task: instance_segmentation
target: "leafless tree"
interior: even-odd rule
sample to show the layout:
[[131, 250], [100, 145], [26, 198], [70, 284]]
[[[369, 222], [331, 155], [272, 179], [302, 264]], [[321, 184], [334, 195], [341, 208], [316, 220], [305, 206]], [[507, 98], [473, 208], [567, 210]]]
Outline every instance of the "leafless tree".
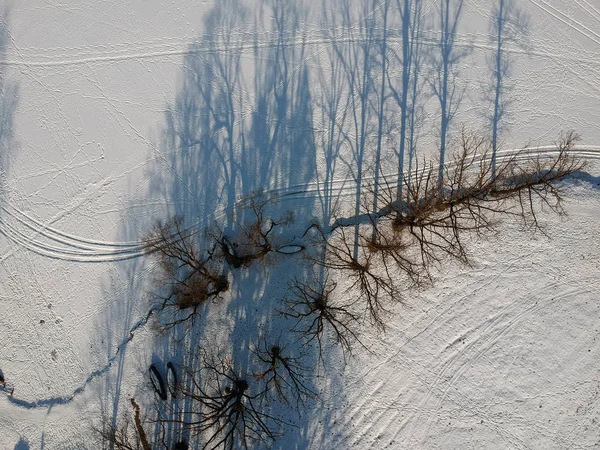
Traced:
[[352, 311], [352, 304], [335, 303], [331, 297], [337, 286], [335, 282], [328, 281], [327, 276], [321, 281], [315, 275], [310, 281], [306, 282], [294, 278], [290, 283], [290, 296], [284, 300], [284, 308], [280, 312], [283, 316], [297, 320], [291, 330], [297, 333], [305, 340], [305, 344], [316, 342], [321, 362], [323, 358], [323, 350], [327, 333], [331, 333], [336, 343], [340, 345], [345, 355], [351, 354], [354, 342], [361, 343], [357, 331], [360, 326], [360, 316]]
[[215, 244], [207, 250], [201, 250], [196, 242], [196, 236], [193, 230], [184, 230], [182, 218], [175, 217], [164, 223], [159, 222], [145, 238], [146, 246], [149, 253], [154, 256], [159, 264], [159, 271], [156, 282], [157, 286], [156, 291], [158, 308], [171, 312], [164, 325], [170, 327], [195, 318], [199, 313], [198, 308], [210, 299], [216, 299], [229, 288], [229, 282], [225, 274], [219, 268], [219, 264], [213, 256], [215, 252]]
[[[273, 200], [264, 192], [259, 191], [249, 195], [239, 209], [233, 212], [233, 229], [231, 233], [227, 234], [217, 228], [211, 234], [226, 262], [231, 266], [235, 268], [247, 266], [256, 260], [261, 260], [273, 253], [280, 253], [284, 247], [290, 246], [288, 242], [277, 236], [277, 229], [293, 222], [293, 214], [289, 212], [283, 213], [275, 219], [266, 214], [267, 207]], [[243, 216], [248, 214], [249, 218]]]
[[[393, 210], [386, 206], [376, 214], [363, 202], [363, 215], [349, 219], [339, 218], [327, 229], [317, 227], [319, 231], [317, 245], [325, 249], [325, 255], [314, 258], [307, 254], [307, 258], [329, 270], [343, 273], [352, 281], [345, 292], [351, 295], [354, 308], [363, 309], [369, 321], [380, 329], [384, 329], [387, 316], [391, 313], [390, 305], [402, 302], [404, 298], [400, 286], [404, 289], [422, 284], [426, 279], [422, 274], [422, 266], [411, 258], [411, 245], [400, 236], [385, 230], [393, 225], [389, 216]], [[355, 242], [348, 234], [347, 228], [355, 227], [356, 222], [360, 224], [358, 239], [358, 256], [355, 258]], [[385, 190], [381, 190], [378, 194], [383, 203]]]
[[[558, 181], [582, 168], [582, 162], [570, 152], [580, 137], [575, 132], [569, 132], [561, 135], [554, 152], [538, 153], [528, 149], [499, 157], [494, 175], [491, 155], [493, 147], [490, 139], [468, 132], [465, 128], [455, 143], [456, 152], [444, 168], [445, 172], [440, 186], [439, 171], [430, 163], [414, 173], [412, 183], [406, 184], [408, 200], [398, 200], [395, 191], [396, 186], [384, 179], [378, 191], [380, 209], [374, 210], [373, 205], [363, 201], [363, 214], [347, 219], [338, 218], [328, 230], [318, 227], [325, 255], [313, 260], [329, 269], [346, 274], [352, 281], [350, 288], [356, 295], [353, 305], [364, 305], [372, 322], [383, 329], [389, 312], [388, 305], [401, 301], [400, 282], [406, 287], [420, 286], [429, 281], [431, 268], [440, 264], [448, 257], [466, 264], [470, 261], [465, 237], [474, 233], [481, 234], [494, 229], [502, 217], [514, 217], [536, 230], [542, 230], [536, 212], [539, 205], [560, 214], [564, 213], [562, 206], [562, 188]], [[356, 223], [362, 223], [358, 244], [359, 252], [357, 259], [354, 255], [354, 239], [347, 235], [347, 229], [354, 228]], [[300, 291], [307, 291], [306, 286], [299, 285]], [[308, 308], [302, 312], [306, 315], [312, 311]]]
[[187, 374], [191, 383], [189, 388], [182, 388], [178, 395], [185, 399], [184, 406], [179, 418], [156, 419], [160, 422], [179, 423], [200, 439], [202, 449], [212, 449], [223, 448], [229, 450], [255, 448], [264, 448], [279, 435], [279, 428], [285, 423], [280, 419], [272, 416], [261, 410], [257, 400], [263, 392], [253, 392], [257, 388], [252, 383], [251, 377], [246, 377], [234, 368], [234, 364], [230, 357], [218, 355], [202, 350], [201, 367], [197, 370], [188, 369]]
[[389, 205], [385, 212], [395, 211], [394, 227], [397, 232], [407, 232], [418, 244], [423, 266], [427, 267], [434, 263], [440, 262], [443, 255], [448, 255], [465, 263], [470, 259], [462, 235], [469, 233], [482, 233], [493, 229], [502, 216], [519, 217], [524, 223], [540, 229], [536, 214], [536, 207], [540, 204], [559, 214], [563, 214], [562, 203], [562, 191], [557, 182], [582, 168], [582, 161], [569, 152], [580, 138], [575, 132], [569, 132], [561, 136], [556, 145], [556, 151], [549, 155], [533, 154], [526, 149], [506, 156], [498, 161], [494, 175], [492, 155], [493, 148], [491, 140], [463, 130], [458, 143], [458, 149], [450, 163], [446, 165], [442, 185], [438, 186], [438, 180], [431, 165], [420, 171], [409, 189], [409, 201]]
[[582, 159], [570, 152], [582, 138], [575, 132], [571, 130], [561, 134], [555, 145], [554, 151], [549, 154], [539, 154], [535, 156], [529, 156], [521, 153], [502, 161], [500, 166], [501, 170], [497, 170], [496, 174], [500, 173], [500, 179], [492, 178], [490, 196], [497, 201], [515, 199], [514, 207], [506, 209], [505, 214], [516, 215], [522, 219], [523, 223], [543, 232], [543, 228], [537, 218], [536, 207], [548, 208], [553, 212], [561, 216], [566, 215], [563, 207], [564, 193], [564, 186], [559, 181], [585, 168], [585, 163]]
[[290, 355], [286, 347], [276, 343], [269, 345], [264, 337], [261, 337], [253, 350], [253, 352], [260, 368], [254, 375], [257, 381], [264, 383], [263, 391], [265, 395], [269, 395], [274, 392], [277, 399], [287, 405], [291, 405], [293, 402], [296, 409], [304, 405], [307, 399], [315, 398], [318, 394], [309, 384], [308, 371], [302, 364], [301, 360]]

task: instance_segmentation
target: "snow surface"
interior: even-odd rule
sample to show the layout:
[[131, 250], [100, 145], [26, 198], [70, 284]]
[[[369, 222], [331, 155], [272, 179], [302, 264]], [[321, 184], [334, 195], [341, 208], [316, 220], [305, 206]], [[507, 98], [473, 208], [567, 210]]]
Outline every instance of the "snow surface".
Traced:
[[[87, 1], [58, 3], [42, 0], [3, 2], [7, 35], [2, 63], [2, 138], [0, 220], [0, 368], [8, 385], [0, 397], [0, 448], [96, 448], [91, 430], [103, 413], [110, 416], [130, 410], [127, 398], [153, 398], [146, 371], [151, 362], [165, 364], [178, 349], [160, 339], [150, 326], [143, 326], [148, 310], [148, 283], [152, 278], [152, 265], [142, 257], [141, 236], [155, 219], [166, 217], [167, 211], [194, 213], [205, 223], [223, 214], [222, 207], [208, 204], [198, 211], [198, 192], [212, 185], [208, 178], [189, 183], [190, 173], [173, 164], [168, 117], [179, 96], [191, 95], [185, 84], [194, 69], [186, 57], [206, 28], [214, 4], [207, 1]], [[360, 352], [344, 366], [334, 350], [327, 370], [318, 375], [323, 400], [274, 446], [284, 449], [409, 448], [598, 448], [600, 444], [600, 375], [598, 371], [600, 316], [599, 305], [600, 194], [597, 177], [570, 182], [566, 207], [570, 215], [564, 221], [542, 213], [547, 235], [527, 233], [508, 221], [497, 235], [472, 243], [473, 267], [444, 266], [430, 289], [407, 293], [405, 304], [397, 307], [385, 335], [365, 327], [360, 336], [373, 353]], [[504, 148], [551, 144], [561, 129], [575, 128], [593, 150], [600, 142], [598, 122], [600, 74], [600, 6], [593, 1], [528, 0], [521, 3], [531, 18], [527, 47], [510, 49], [514, 57], [513, 85]], [[286, 287], [286, 276], [301, 264], [290, 263], [262, 274], [241, 275], [230, 303], [215, 306], [206, 320], [206, 335], [243, 348], [252, 333], [269, 327], [269, 311]], [[488, 26], [491, 2], [468, 0], [458, 42], [472, 49], [460, 70], [466, 93], [457, 121], [480, 125], [487, 110], [482, 101], [487, 80], [484, 55], [490, 49]], [[241, 52], [247, 90], [252, 86], [253, 65], [269, 60], [270, 54], [253, 52], [252, 16], [238, 18], [232, 37]], [[299, 67], [317, 68], [328, 43], [320, 29], [318, 13], [312, 12], [303, 23], [309, 37]], [[284, 208], [294, 209], [302, 220], [312, 217], [318, 197], [313, 193], [282, 196]], [[289, 192], [303, 174], [279, 172], [259, 186]], [[435, 106], [430, 99], [422, 146], [435, 145]], [[272, 48], [273, 35], [258, 35], [259, 48]], [[276, 153], [262, 157], [280, 163], [288, 156]], [[254, 2], [239, 2], [254, 12]], [[587, 170], [599, 176], [597, 164]], [[251, 297], [252, 308], [242, 301]], [[425, 1], [428, 11], [436, 5]]]

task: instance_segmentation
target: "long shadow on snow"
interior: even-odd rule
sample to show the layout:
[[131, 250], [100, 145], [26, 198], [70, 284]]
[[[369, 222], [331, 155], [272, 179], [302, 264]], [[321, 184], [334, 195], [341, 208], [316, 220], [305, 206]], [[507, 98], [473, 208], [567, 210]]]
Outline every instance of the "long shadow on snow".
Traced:
[[25, 440], [22, 437], [17, 443], [14, 448], [14, 450], [29, 450], [30, 448], [29, 443]]
[[[149, 318], [148, 307], [145, 291], [150, 272], [143, 259], [138, 258], [125, 261], [118, 261], [114, 263], [109, 280], [105, 286], [106, 311], [98, 325], [100, 342], [95, 342], [93, 349], [100, 352], [99, 359], [105, 364], [90, 376], [86, 383], [100, 375], [104, 375], [104, 384], [97, 389], [102, 411], [102, 423], [94, 425], [105, 433], [118, 429], [122, 424], [121, 419], [123, 411], [130, 415], [132, 411], [129, 402], [123, 404], [122, 385], [126, 368], [126, 356], [130, 342], [135, 338], [136, 332], [147, 324]], [[129, 241], [139, 239], [141, 233], [149, 225], [126, 213], [122, 219], [120, 237]], [[129, 363], [139, 364], [135, 369], [143, 373], [149, 364], [144, 354], [137, 358], [130, 358]], [[147, 397], [152, 395], [150, 389], [144, 389], [139, 393], [127, 393], [129, 397], [133, 397], [143, 405], [148, 403], [137, 396]], [[103, 441], [103, 448], [113, 448], [113, 443]]]
[[[279, 2], [271, 8], [272, 23], [263, 24], [275, 32], [276, 39], [268, 45], [255, 45], [253, 64], [242, 60], [240, 46], [245, 36], [238, 32], [249, 17], [250, 12], [237, 1], [216, 5], [205, 17], [205, 35], [189, 48], [183, 63], [184, 75], [181, 88], [167, 114], [162, 146], [163, 157], [151, 175], [153, 183], [152, 195], [164, 196], [171, 208], [165, 213], [182, 217], [186, 226], [197, 231], [200, 248], [207, 248], [203, 230], [216, 224], [228, 236], [235, 237], [239, 223], [254, 219], [236, 200], [258, 190], [283, 189], [312, 180], [316, 169], [308, 69], [300, 63], [304, 58], [304, 46], [288, 46], [285, 41], [298, 33], [301, 13], [293, 2]], [[296, 338], [288, 333], [291, 324], [275, 316], [287, 287], [286, 275], [292, 272], [300, 278], [308, 276], [308, 270], [298, 266], [298, 257], [282, 255], [269, 263], [255, 261], [249, 267], [235, 268], [222, 266], [232, 282], [227, 300], [207, 304], [192, 329], [180, 325], [155, 341], [154, 357], [164, 372], [165, 362], [172, 361], [176, 368], [199, 366], [197, 348], [217, 349], [233, 355], [236, 369], [248, 376], [257, 370], [251, 350], [261, 336], [270, 342], [286, 345]], [[274, 445], [277, 449], [307, 448], [309, 418], [306, 413], [300, 418], [274, 406], [263, 404], [267, 412], [296, 424]], [[285, 240], [303, 232], [313, 215], [313, 200], [306, 200], [294, 205], [275, 202], [268, 206], [269, 215], [276, 218], [292, 207], [298, 221], [278, 238]], [[194, 407], [189, 399], [174, 399], [159, 403], [159, 416], [175, 422], [183, 417], [182, 413]], [[187, 432], [177, 423], [157, 425], [153, 434], [171, 443], [180, 438], [187, 438]], [[305, 351], [306, 366], [316, 366], [316, 354]], [[191, 388], [191, 380], [181, 376], [182, 386]]]
[[496, 152], [500, 145], [502, 133], [505, 127], [505, 122], [511, 102], [510, 93], [511, 88], [510, 81], [513, 62], [511, 54], [506, 52], [506, 46], [510, 45], [527, 49], [526, 38], [528, 34], [528, 18], [518, 7], [514, 0], [498, 0], [493, 8], [489, 26], [490, 30], [491, 43], [494, 47], [493, 53], [488, 54], [487, 63], [491, 73], [488, 89], [484, 99], [492, 105], [492, 112], [488, 115], [492, 132], [492, 157], [495, 161]]
[[10, 153], [15, 147], [13, 126], [14, 116], [17, 106], [19, 96], [18, 85], [7, 77], [7, 73], [6, 66], [1, 64], [6, 58], [7, 45], [10, 40], [8, 25], [9, 21], [8, 12], [4, 10], [0, 12], [0, 120], [0, 172], [3, 181], [9, 169], [9, 160], [12, 155]]

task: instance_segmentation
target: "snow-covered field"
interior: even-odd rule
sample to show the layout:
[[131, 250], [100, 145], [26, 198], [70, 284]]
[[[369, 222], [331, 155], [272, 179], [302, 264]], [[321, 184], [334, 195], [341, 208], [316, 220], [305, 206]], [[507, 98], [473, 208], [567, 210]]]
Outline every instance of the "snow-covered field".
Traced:
[[[147, 407], [155, 401], [147, 375], [150, 362], [163, 363], [186, 350], [168, 345], [146, 321], [154, 265], [145, 257], [140, 239], [154, 221], [176, 212], [198, 228], [224, 216], [240, 196], [258, 188], [279, 189], [282, 208], [295, 210], [299, 229], [324, 209], [316, 188], [330, 159], [320, 150], [308, 158], [286, 150], [319, 147], [325, 132], [317, 111], [323, 103], [316, 81], [334, 77], [325, 62], [331, 44], [316, 3], [297, 15], [297, 30], [271, 31], [269, 2], [235, 1], [144, 0], [57, 2], [22, 0], [2, 3], [0, 138], [0, 368], [7, 386], [0, 396], [0, 449], [99, 449], [91, 427], [131, 409], [128, 399], [134, 397]], [[512, 67], [507, 87], [501, 148], [551, 145], [561, 130], [574, 129], [583, 136], [591, 177], [568, 181], [565, 219], [540, 211], [547, 235], [523, 231], [516, 222], [504, 222], [499, 233], [471, 243], [473, 267], [446, 264], [437, 272], [431, 288], [408, 292], [404, 303], [395, 307], [385, 335], [365, 326], [360, 336], [371, 352], [360, 350], [343, 366], [335, 350], [317, 378], [322, 398], [274, 448], [374, 449], [493, 448], [575, 449], [600, 447], [600, 375], [599, 371], [600, 289], [600, 169], [593, 152], [599, 149], [600, 5], [594, 0], [525, 0], [518, 3], [529, 18], [525, 38], [506, 47]], [[252, 334], [266, 332], [270, 309], [286, 289], [287, 277], [300, 267], [293, 258], [264, 273], [242, 275], [229, 303], [215, 306], [204, 323], [221, 342], [244, 347]], [[465, 94], [450, 131], [465, 123], [484, 130], [489, 109], [489, 69], [491, 1], [465, 0], [456, 46], [466, 49], [456, 86]], [[227, 126], [211, 137], [219, 155], [204, 159], [190, 152], [205, 122], [227, 92], [233, 92], [235, 152], [247, 151], [235, 165], [227, 153]], [[289, 80], [288, 102], [297, 114], [291, 119], [300, 131], [291, 140], [271, 146], [267, 141], [276, 134], [276, 101]], [[424, 94], [420, 147], [425, 155], [438, 142], [436, 99]], [[347, 193], [349, 172], [338, 162], [336, 191]], [[436, 25], [426, 23], [424, 46], [431, 49]], [[423, 1], [425, 14], [434, 14], [438, 1]], [[223, 183], [228, 170], [238, 171], [236, 181]], [[288, 0], [285, 9], [290, 15], [300, 1]], [[281, 74], [280, 51], [290, 64]], [[218, 61], [229, 78], [215, 76]], [[235, 84], [231, 91], [223, 88], [225, 80]]]

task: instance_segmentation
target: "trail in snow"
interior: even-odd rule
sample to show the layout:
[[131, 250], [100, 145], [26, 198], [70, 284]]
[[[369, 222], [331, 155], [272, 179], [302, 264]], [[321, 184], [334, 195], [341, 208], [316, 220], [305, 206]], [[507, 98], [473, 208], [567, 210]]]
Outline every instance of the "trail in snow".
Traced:
[[[469, 335], [469, 344], [461, 349], [460, 355], [450, 348], [455, 344], [465, 341], [467, 336], [460, 336], [455, 343], [449, 345], [442, 353], [451, 353], [449, 358], [438, 356], [433, 359], [440, 363], [425, 369], [428, 373], [436, 373], [436, 379], [428, 384], [427, 393], [412, 410], [412, 414], [404, 414], [397, 435], [407, 427], [420, 421], [420, 416], [426, 411], [435, 411], [446, 396], [449, 389], [444, 373], [453, 373], [452, 379], [458, 379], [466, 369], [465, 365], [460, 366], [459, 362], [466, 360], [471, 364], [484, 354], [482, 341], [488, 349], [503, 336], [510, 328], [540, 307], [536, 302], [514, 316], [513, 312], [524, 305], [517, 303], [511, 304], [484, 323], [479, 325], [479, 337], [472, 339], [473, 335]], [[82, 393], [91, 382], [109, 372], [111, 366], [133, 338], [136, 331], [146, 325], [156, 308], [151, 308], [146, 316], [140, 319], [130, 328], [128, 337], [119, 344], [115, 353], [104, 366], [92, 372], [79, 388], [75, 389], [70, 395], [32, 401], [21, 400], [16, 396], [8, 396], [9, 401], [14, 405], [25, 408], [46, 408], [69, 403]], [[72, 247], [74, 252], [78, 248], [102, 255], [102, 249], [114, 247], [133, 258], [144, 255], [143, 246], [136, 242], [113, 243], [86, 239], [61, 232], [55, 228], [43, 227], [42, 223], [23, 213], [20, 218], [26, 226], [31, 227], [31, 223], [41, 227], [40, 234], [56, 241]], [[314, 183], [299, 190], [292, 187], [269, 192], [277, 192], [284, 202], [286, 198], [305, 195], [310, 192], [319, 192], [319, 183]], [[388, 427], [397, 426], [398, 417], [384, 408], [374, 417], [370, 417], [369, 421], [380, 425], [386, 423]], [[398, 356], [403, 349], [414, 339], [430, 329], [437, 320], [434, 318], [381, 363], [377, 367], [385, 367], [387, 362]], [[534, 155], [550, 157], [557, 152], [556, 148], [547, 146], [530, 149], [522, 158], [528, 159]], [[588, 159], [600, 159], [600, 148], [587, 146], [578, 148], [575, 154]], [[530, 294], [535, 298], [548, 289], [555, 289], [575, 279], [569, 278], [556, 283], [552, 286], [540, 288], [538, 292]], [[433, 393], [439, 394], [441, 383], [446, 386], [435, 408], [429, 405]], [[589, 288], [566, 292], [552, 299], [557, 301], [571, 294], [591, 292]], [[103, 256], [113, 256], [108, 261], [116, 261], [126, 258], [113, 252], [105, 252]], [[499, 159], [512, 157], [519, 152], [512, 150], [499, 154]], [[495, 281], [494, 277], [468, 294], [471, 295]], [[447, 307], [444, 312], [450, 311], [463, 298], [459, 298]], [[362, 419], [351, 416], [347, 418], [354, 423], [360, 423]], [[430, 421], [434, 413], [427, 413], [426, 418]], [[377, 387], [366, 399], [376, 394]], [[84, 262], [99, 262], [95, 258]], [[10, 213], [7, 207], [3, 207], [4, 212]], [[481, 336], [488, 336], [484, 341], [480, 340]], [[376, 376], [377, 368], [370, 376]], [[340, 186], [344, 185], [344, 180], [340, 180]], [[477, 349], [476, 355], [470, 349]], [[11, 213], [18, 216], [19, 211]], [[48, 247], [39, 246], [47, 251]], [[399, 397], [393, 401], [401, 401]], [[0, 219], [0, 225], [5, 223]], [[504, 320], [510, 316], [510, 321]], [[3, 391], [8, 395], [8, 390]], [[65, 252], [63, 256], [70, 254]]]
[[[270, 36], [270, 33], [258, 33], [266, 35], [255, 40], [257, 33], [247, 33], [238, 32], [239, 43], [226, 47], [215, 46], [203, 47], [199, 45], [197, 36], [166, 43], [156, 44], [145, 42], [132, 43], [121, 49], [116, 45], [106, 51], [106, 46], [82, 48], [55, 48], [43, 49], [43, 53], [27, 55], [25, 48], [19, 54], [20, 58], [0, 61], [0, 66], [21, 68], [50, 67], [65, 67], [82, 65], [89, 66], [93, 64], [112, 64], [119, 61], [157, 59], [224, 52], [250, 52], [260, 49], [278, 48], [282, 46], [290, 47], [305, 46], [322, 46], [334, 43], [357, 43], [361, 41], [355, 36], [351, 36], [349, 31], [341, 35], [333, 36], [325, 34], [319, 28], [309, 32], [310, 38], [302, 37]], [[595, 64], [595, 62], [572, 53], [549, 52], [538, 50], [525, 50], [518, 46], [507, 45], [504, 50], [506, 53], [545, 57], [573, 62]], [[490, 44], [488, 37], [468, 34], [457, 34], [455, 42], [458, 47], [473, 48], [485, 50], [495, 50], [494, 44]], [[596, 43], [600, 43], [599, 34], [580, 23], [576, 22], [565, 14], [554, 12], [553, 17]], [[435, 48], [438, 44], [437, 31], [428, 30], [418, 43]], [[401, 44], [401, 31], [390, 30], [387, 35], [390, 46]], [[534, 4], [548, 12], [556, 9], [545, 5], [544, 1], [529, 0]], [[216, 42], [219, 37], [203, 36], [211, 42]], [[181, 50], [187, 46], [188, 50]]]
[[[8, 202], [0, 206], [3, 213], [0, 217], [0, 232], [8, 238], [20, 248], [24, 248], [37, 254], [50, 258], [74, 262], [91, 263], [105, 263], [138, 258], [146, 254], [146, 244], [141, 240], [126, 242], [114, 242], [94, 240], [66, 233], [21, 211]], [[303, 198], [319, 198], [322, 194], [323, 182], [312, 182], [306, 184], [270, 190], [265, 192], [271, 196], [276, 197], [283, 202]], [[519, 154], [518, 160], [526, 160], [532, 157], [552, 157], [559, 152], [554, 146], [540, 146], [523, 149], [515, 149], [498, 152], [498, 161], [512, 158]], [[350, 197], [355, 195], [355, 189], [350, 178], [334, 179], [330, 184], [336, 197]], [[569, 152], [583, 159], [591, 160], [600, 159], [600, 146], [578, 146]], [[246, 199], [239, 199], [234, 206], [219, 209], [208, 216], [208, 220], [218, 220], [234, 210], [245, 207]], [[383, 175], [392, 186], [397, 183], [397, 173]], [[184, 231], [192, 233], [199, 230], [197, 223]], [[374, 177], [366, 175], [363, 179], [366, 186], [373, 181]], [[0, 261], [13, 253], [14, 249], [0, 256]], [[454, 163], [447, 163], [447, 167], [452, 168]]]
[[16, 396], [7, 389], [1, 390], [7, 397], [10, 403], [16, 406], [29, 409], [44, 408], [50, 408], [56, 406], [68, 404], [85, 391], [89, 384], [96, 379], [106, 374], [110, 371], [112, 365], [120, 357], [120, 353], [124, 352], [128, 344], [134, 337], [134, 332], [146, 325], [155, 309], [151, 308], [146, 317], [139, 320], [130, 328], [129, 336], [120, 343], [114, 355], [108, 359], [105, 365], [91, 373], [82, 384], [69, 395], [30, 401], [23, 400], [18, 397], [18, 391]]

